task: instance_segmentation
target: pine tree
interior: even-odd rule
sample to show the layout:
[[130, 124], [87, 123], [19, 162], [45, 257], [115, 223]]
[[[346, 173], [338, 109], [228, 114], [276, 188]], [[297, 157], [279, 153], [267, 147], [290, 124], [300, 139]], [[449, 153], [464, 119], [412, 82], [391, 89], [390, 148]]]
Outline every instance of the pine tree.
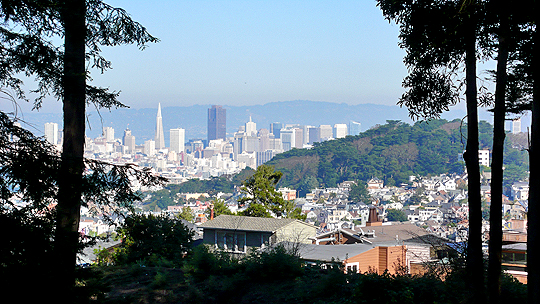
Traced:
[[[19, 1], [1, 1], [0, 16], [4, 21], [0, 27], [0, 85], [12, 89], [18, 98], [27, 100], [19, 75], [35, 76], [38, 83], [38, 96], [34, 103], [34, 108], [39, 108], [44, 97], [51, 94], [63, 102], [64, 120], [64, 140], [61, 158], [58, 185], [55, 238], [58, 295], [60, 302], [69, 302], [72, 295], [71, 291], [75, 283], [74, 273], [76, 262], [80, 208], [82, 204], [84, 163], [83, 154], [85, 131], [85, 108], [88, 102], [99, 108], [124, 107], [117, 99], [119, 93], [88, 85], [89, 73], [85, 67], [90, 66], [105, 72], [110, 66], [110, 62], [101, 56], [99, 47], [135, 43], [142, 48], [149, 42], [157, 42], [156, 38], [148, 34], [145, 28], [132, 20], [124, 10], [112, 7], [98, 0], [75, 0], [65, 1], [43, 0], [21, 0]], [[63, 48], [53, 45], [56, 38], [63, 38]]]

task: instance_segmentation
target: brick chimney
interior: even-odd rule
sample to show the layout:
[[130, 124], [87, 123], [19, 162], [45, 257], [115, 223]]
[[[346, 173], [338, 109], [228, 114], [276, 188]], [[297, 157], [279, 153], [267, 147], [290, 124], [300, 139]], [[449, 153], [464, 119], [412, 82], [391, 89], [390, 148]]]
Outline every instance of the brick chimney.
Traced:
[[373, 206], [371, 206], [369, 210], [369, 213], [368, 220], [366, 224], [366, 226], [382, 226], [382, 221], [380, 221], [377, 210], [377, 208]]

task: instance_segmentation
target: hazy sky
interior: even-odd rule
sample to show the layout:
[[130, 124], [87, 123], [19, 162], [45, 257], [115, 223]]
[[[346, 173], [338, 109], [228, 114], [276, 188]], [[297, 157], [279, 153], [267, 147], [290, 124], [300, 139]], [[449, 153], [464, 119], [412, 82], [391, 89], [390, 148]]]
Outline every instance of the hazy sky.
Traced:
[[[161, 41], [141, 51], [134, 45], [103, 49], [103, 53], [113, 64], [113, 69], [102, 75], [93, 71], [94, 84], [122, 91], [120, 100], [134, 108], [156, 107], [159, 101], [163, 107], [203, 104], [247, 105], [290, 100], [311, 100], [353, 104], [370, 103], [393, 105], [402, 93], [401, 81], [407, 73], [402, 61], [405, 52], [398, 47], [398, 27], [385, 20], [373, 0], [343, 1], [291, 1], [203, 1], [171, 1], [111, 0], [105, 2], [124, 9]], [[48, 101], [42, 112], [60, 111], [60, 102]]]

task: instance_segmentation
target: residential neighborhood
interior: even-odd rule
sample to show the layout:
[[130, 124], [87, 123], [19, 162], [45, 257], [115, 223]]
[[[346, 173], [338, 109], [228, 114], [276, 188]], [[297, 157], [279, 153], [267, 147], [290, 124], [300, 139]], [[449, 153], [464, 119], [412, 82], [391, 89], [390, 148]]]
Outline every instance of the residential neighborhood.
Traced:
[[[314, 189], [304, 197], [296, 197], [296, 190], [285, 188], [278, 189], [285, 200], [293, 201], [305, 216], [305, 221], [285, 218], [264, 218], [230, 215], [221, 215], [214, 217], [210, 211], [215, 199], [221, 199], [233, 215], [248, 208], [237, 203], [242, 194], [239, 190], [231, 194], [219, 193], [214, 199], [206, 193], [178, 193], [184, 204], [170, 206], [165, 210], [144, 212], [177, 216], [186, 209], [193, 214], [192, 227], [203, 243], [236, 255], [246, 254], [251, 250], [260, 250], [280, 244], [295, 247], [295, 251], [307, 263], [328, 263], [339, 260], [347, 270], [356, 272], [375, 271], [381, 273], [386, 270], [392, 273], [406, 269], [410, 274], [426, 272], [425, 263], [440, 263], [448, 254], [466, 242], [468, 225], [467, 179], [466, 175], [444, 175], [429, 177], [410, 177], [411, 184], [398, 187], [387, 187], [381, 180], [374, 178], [365, 183], [370, 201], [353, 201], [349, 199], [349, 192], [356, 182], [350, 181], [341, 183], [336, 188]], [[512, 188], [513, 197], [504, 197], [503, 213], [505, 253], [502, 259], [510, 259], [502, 265], [520, 281], [526, 282], [526, 274], [522, 265], [523, 258], [515, 253], [518, 248], [522, 248], [526, 241], [526, 221], [527, 201], [523, 199], [528, 187], [526, 183], [517, 183]], [[81, 234], [114, 234], [114, 226], [105, 225], [98, 217], [92, 217], [86, 208], [80, 227]], [[482, 229], [484, 242], [488, 242], [489, 226], [488, 221], [484, 220]], [[490, 200], [490, 190], [481, 192], [488, 208]], [[401, 215], [400, 219], [394, 219], [396, 213]], [[141, 202], [138, 207], [143, 208]]]

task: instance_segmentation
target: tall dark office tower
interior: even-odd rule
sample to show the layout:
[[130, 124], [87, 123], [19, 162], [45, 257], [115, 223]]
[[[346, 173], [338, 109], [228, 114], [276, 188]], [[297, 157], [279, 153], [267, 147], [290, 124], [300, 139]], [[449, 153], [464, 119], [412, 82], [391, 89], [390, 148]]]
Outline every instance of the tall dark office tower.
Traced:
[[283, 124], [278, 122], [275, 122], [270, 124], [270, 133], [274, 134], [275, 138], [280, 138], [280, 131], [283, 127]]
[[226, 139], [226, 109], [222, 108], [222, 106], [218, 105], [213, 105], [208, 111], [208, 141], [216, 139]]

